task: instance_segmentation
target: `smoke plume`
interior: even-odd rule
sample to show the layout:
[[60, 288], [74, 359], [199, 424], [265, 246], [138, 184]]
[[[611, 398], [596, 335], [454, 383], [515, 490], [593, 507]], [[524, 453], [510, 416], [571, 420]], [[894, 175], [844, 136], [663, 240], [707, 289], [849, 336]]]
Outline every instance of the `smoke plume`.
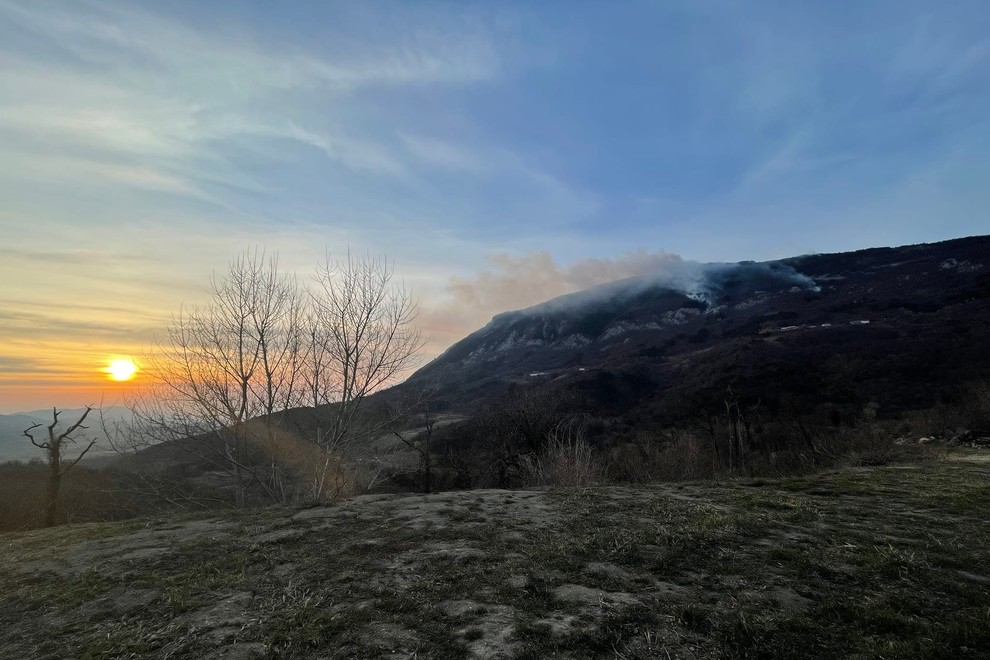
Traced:
[[662, 272], [685, 262], [680, 256], [662, 251], [649, 251], [641, 249], [612, 259], [590, 258], [563, 265], [556, 263], [548, 252], [537, 252], [516, 257], [503, 253], [488, 255], [489, 265], [471, 277], [452, 277], [447, 286], [446, 299], [423, 307], [420, 321], [431, 338], [427, 353], [439, 353], [451, 344], [484, 325], [497, 313], [525, 308], [567, 294], [615, 281]]
[[446, 300], [424, 308], [421, 318], [431, 339], [427, 352], [437, 354], [453, 343], [483, 326], [496, 314], [513, 310], [535, 313], [566, 312], [636, 295], [653, 288], [670, 289], [711, 306], [726, 292], [738, 285], [743, 292], [778, 288], [782, 285], [795, 286], [805, 290], [819, 290], [814, 280], [782, 262], [702, 263], [687, 261], [673, 253], [638, 250], [613, 259], [586, 259], [561, 267], [546, 251], [515, 257], [502, 253], [489, 256], [490, 267], [479, 271], [472, 278], [454, 277], [448, 283]]

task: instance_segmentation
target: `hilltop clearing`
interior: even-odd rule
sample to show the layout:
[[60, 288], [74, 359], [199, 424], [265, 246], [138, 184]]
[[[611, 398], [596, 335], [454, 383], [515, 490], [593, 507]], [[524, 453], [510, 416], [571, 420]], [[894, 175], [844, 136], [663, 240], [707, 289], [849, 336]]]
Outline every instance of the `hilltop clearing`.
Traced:
[[881, 657], [988, 657], [990, 650], [990, 464], [985, 453], [958, 450], [943, 460], [883, 467], [849, 468], [801, 478], [537, 491], [484, 490], [423, 496], [367, 495], [334, 506], [299, 510], [273, 508], [194, 518], [83, 525], [0, 536], [0, 657], [63, 657], [538, 658]]

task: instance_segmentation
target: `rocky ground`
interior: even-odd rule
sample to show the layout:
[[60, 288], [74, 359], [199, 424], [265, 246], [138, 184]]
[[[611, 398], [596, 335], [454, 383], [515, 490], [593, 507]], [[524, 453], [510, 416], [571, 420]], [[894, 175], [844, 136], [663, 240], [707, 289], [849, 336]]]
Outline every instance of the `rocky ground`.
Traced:
[[367, 496], [329, 507], [300, 510], [270, 509], [211, 517], [87, 525], [0, 536], [0, 657], [7, 658], [435, 658], [990, 657], [990, 463], [987, 452], [956, 450], [941, 460], [905, 465], [847, 469], [801, 478], [542, 491], [471, 491], [422, 496]]

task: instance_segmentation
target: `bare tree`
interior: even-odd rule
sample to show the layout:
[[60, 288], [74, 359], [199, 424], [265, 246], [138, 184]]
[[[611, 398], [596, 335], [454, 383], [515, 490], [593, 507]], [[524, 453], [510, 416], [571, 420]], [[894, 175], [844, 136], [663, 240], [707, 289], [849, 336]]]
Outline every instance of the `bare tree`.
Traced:
[[[334, 497], [355, 483], [342, 464], [342, 447], [384, 431], [388, 421], [379, 415], [361, 415], [366, 396], [392, 383], [413, 364], [423, 343], [415, 327], [416, 305], [407, 289], [394, 283], [392, 265], [384, 258], [363, 257], [328, 260], [317, 268], [312, 288], [299, 287], [295, 276], [281, 271], [276, 257], [250, 250], [236, 257], [222, 277], [213, 277], [209, 304], [183, 309], [170, 322], [165, 336], [148, 359], [148, 371], [155, 384], [153, 392], [135, 407], [136, 435], [154, 443], [168, 440], [224, 471], [234, 485], [236, 505], [245, 506], [249, 492], [268, 501], [285, 501], [298, 495], [288, 483], [306, 483], [316, 498]], [[312, 406], [306, 414], [298, 414], [300, 406]]]
[[415, 363], [424, 342], [414, 323], [417, 316], [417, 306], [410, 292], [400, 283], [394, 283], [394, 266], [385, 258], [368, 256], [356, 257], [349, 253], [342, 260], [329, 258], [316, 270], [314, 287], [309, 292], [309, 306], [306, 322], [305, 386], [308, 403], [318, 411], [315, 441], [330, 452], [344, 445], [382, 433], [394, 419], [393, 415], [361, 415], [365, 400], [371, 394], [393, 383]]
[[[217, 465], [233, 479], [236, 505], [243, 506], [250, 486], [272, 501], [284, 499], [284, 480], [277, 456], [278, 416], [299, 401], [299, 369], [303, 353], [301, 328], [302, 296], [294, 277], [280, 271], [277, 257], [249, 250], [234, 258], [224, 276], [211, 280], [211, 300], [206, 306], [184, 308], [171, 321], [164, 337], [148, 360], [148, 370], [157, 388], [134, 409], [142, 432], [153, 441], [174, 440], [196, 455]], [[258, 446], [268, 449], [268, 460], [259, 465]]]
[[574, 401], [557, 392], [511, 386], [506, 392], [492, 401], [467, 424], [463, 448], [469, 448], [469, 460], [454, 459], [466, 472], [473, 486], [504, 488], [520, 483], [526, 475], [527, 464], [531, 456], [543, 449], [555, 428], [570, 417], [569, 410], [574, 408]]
[[48, 439], [37, 440], [31, 432], [35, 429], [44, 426], [40, 423], [33, 425], [23, 431], [23, 435], [29, 438], [32, 444], [44, 451], [49, 469], [49, 475], [46, 494], [45, 519], [46, 526], [56, 526], [60, 514], [59, 498], [62, 479], [85, 455], [95, 444], [97, 440], [91, 440], [83, 451], [72, 461], [63, 465], [63, 453], [67, 444], [73, 444], [79, 439], [75, 437], [75, 433], [88, 429], [83, 424], [93, 407], [87, 406], [81, 416], [63, 432], [58, 432], [60, 410], [52, 409], [53, 422], [46, 427]]
[[753, 449], [753, 431], [754, 417], [760, 406], [759, 402], [753, 405], [747, 405], [742, 402], [730, 385], [726, 390], [725, 396], [723, 401], [730, 432], [729, 439], [729, 451], [730, 469], [737, 471], [741, 470], [745, 463], [747, 453]]
[[434, 458], [433, 435], [439, 420], [437, 415], [430, 409], [438, 388], [434, 382], [407, 393], [399, 403], [399, 409], [404, 415], [394, 419], [392, 434], [408, 448], [417, 454], [419, 459], [419, 467], [423, 475], [422, 489], [424, 493], [431, 493], [433, 489], [433, 478]]

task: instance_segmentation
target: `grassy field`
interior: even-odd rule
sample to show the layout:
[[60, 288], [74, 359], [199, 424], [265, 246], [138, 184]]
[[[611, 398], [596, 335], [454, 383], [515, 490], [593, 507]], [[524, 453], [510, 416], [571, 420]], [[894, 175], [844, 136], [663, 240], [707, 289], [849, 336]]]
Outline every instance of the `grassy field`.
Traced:
[[539, 491], [472, 491], [423, 496], [368, 496], [331, 507], [300, 510], [270, 509], [185, 518], [83, 525], [0, 536], [0, 658], [241, 658], [264, 657], [347, 658], [797, 658], [990, 658], [990, 454], [958, 451], [938, 461], [870, 468], [851, 468], [803, 478]]

